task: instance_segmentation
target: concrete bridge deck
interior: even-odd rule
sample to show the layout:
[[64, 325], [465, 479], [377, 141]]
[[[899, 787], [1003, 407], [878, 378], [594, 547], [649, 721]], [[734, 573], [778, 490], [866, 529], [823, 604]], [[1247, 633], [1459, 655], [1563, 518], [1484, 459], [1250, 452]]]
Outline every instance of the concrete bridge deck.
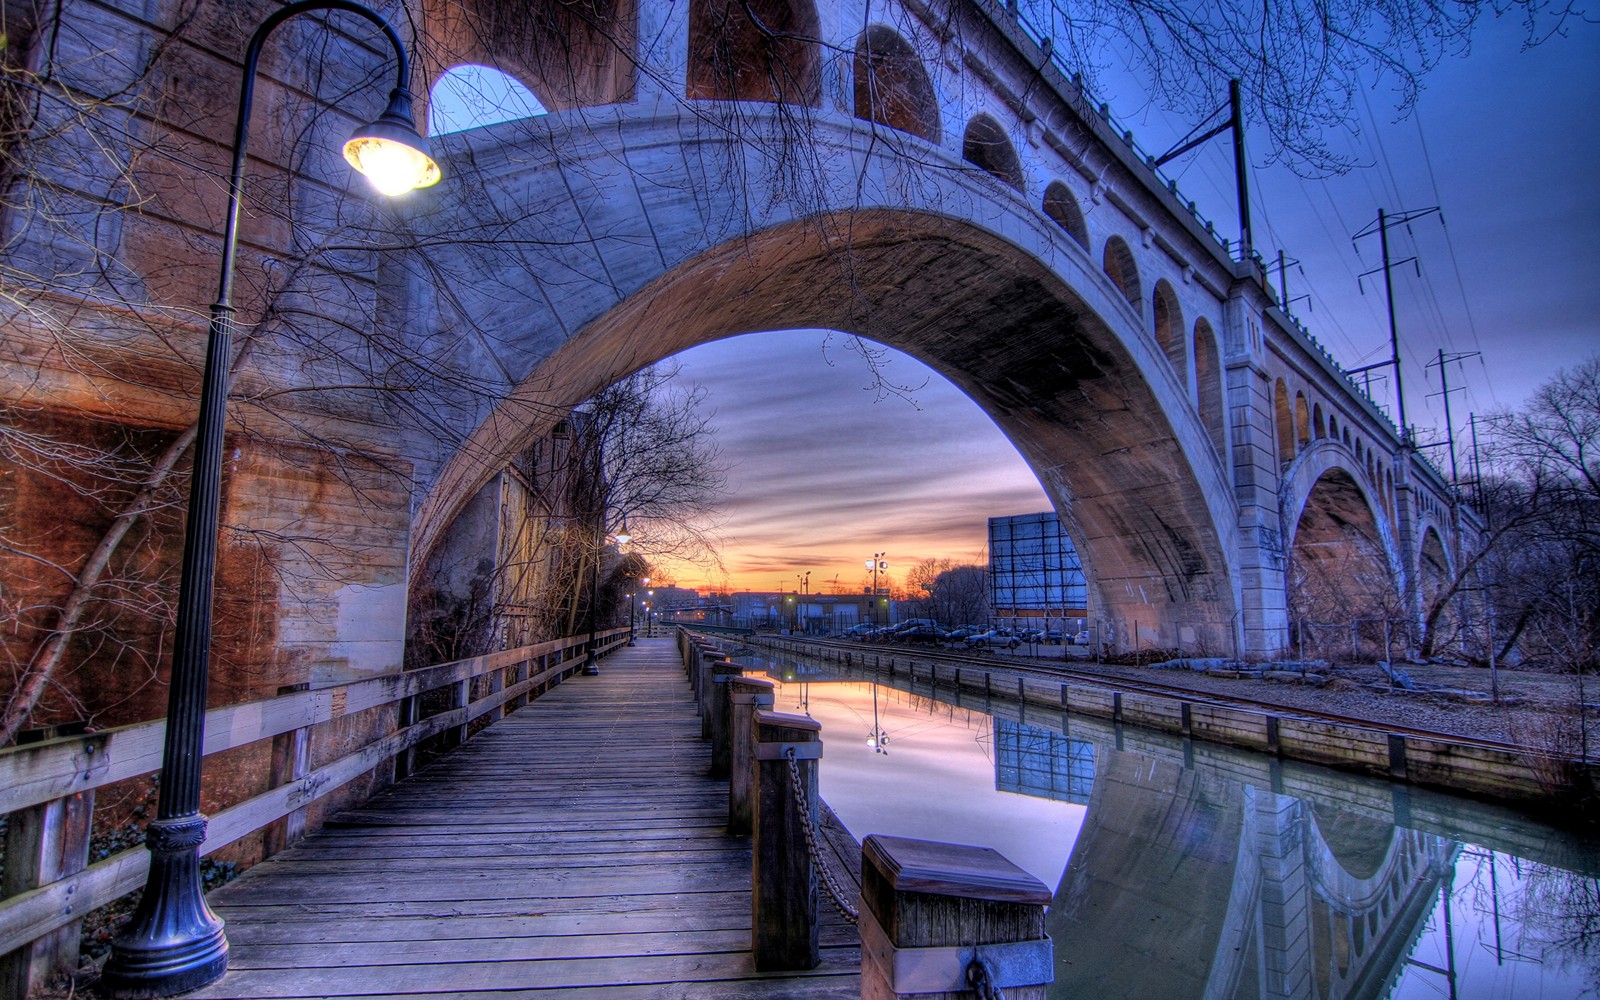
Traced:
[[710, 757], [672, 638], [642, 639], [605, 659], [599, 677], [576, 676], [479, 734], [463, 747], [212, 894], [210, 903], [226, 921], [231, 953], [227, 976], [191, 997], [583, 997], [587, 998], [856, 997], [859, 992], [857, 935], [824, 905], [823, 964], [807, 974], [757, 974], [751, 958], [750, 841], [725, 834], [726, 783], [705, 777]]

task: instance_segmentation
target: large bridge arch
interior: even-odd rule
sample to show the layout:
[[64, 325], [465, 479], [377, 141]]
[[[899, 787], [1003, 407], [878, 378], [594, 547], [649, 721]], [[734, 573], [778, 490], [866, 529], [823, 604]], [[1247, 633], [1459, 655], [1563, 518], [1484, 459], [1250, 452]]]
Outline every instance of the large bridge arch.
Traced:
[[[420, 566], [460, 504], [513, 453], [571, 406], [632, 371], [700, 343], [747, 332], [814, 327], [859, 334], [914, 355], [946, 376], [995, 421], [1038, 475], [1086, 556], [1102, 615], [1119, 645], [1239, 651], [1238, 516], [1223, 465], [1184, 385], [1130, 303], [1048, 217], [997, 181], [966, 171], [932, 171], [912, 185], [868, 187], [887, 205], [862, 207], [861, 174], [845, 172], [847, 187], [819, 192], [846, 196], [849, 211], [806, 215], [807, 204], [773, 203], [767, 219], [729, 230], [720, 205], [700, 203], [701, 217], [662, 223], [671, 213], [632, 195], [638, 214], [602, 222], [628, 239], [597, 240], [573, 252], [588, 258], [589, 287], [557, 299], [542, 283], [539, 270], [477, 276], [477, 293], [455, 301], [494, 336], [460, 348], [507, 373], [518, 357], [528, 364], [435, 477], [414, 521], [411, 565]], [[550, 164], [502, 178], [523, 197], [574, 178], [572, 166]], [[583, 284], [570, 260], [558, 277], [567, 292]], [[625, 290], [618, 275], [651, 280]], [[705, 236], [721, 229], [723, 241], [706, 247]], [[584, 222], [591, 233], [601, 228], [592, 214]], [[492, 126], [463, 140], [479, 142]]]
[[1291, 463], [1284, 475], [1281, 498], [1286, 550], [1290, 555], [1290, 591], [1296, 588], [1295, 573], [1330, 592], [1306, 599], [1320, 608], [1301, 607], [1301, 613], [1311, 613], [1314, 618], [1338, 606], [1386, 606], [1392, 598], [1405, 592], [1407, 566], [1381, 503], [1381, 487], [1370, 480], [1352, 450], [1330, 437], [1312, 440]]

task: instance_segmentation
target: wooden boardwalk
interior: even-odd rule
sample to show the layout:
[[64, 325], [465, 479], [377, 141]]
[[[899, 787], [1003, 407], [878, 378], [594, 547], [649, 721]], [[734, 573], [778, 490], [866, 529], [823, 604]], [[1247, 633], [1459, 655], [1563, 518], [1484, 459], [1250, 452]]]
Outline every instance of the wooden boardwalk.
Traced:
[[227, 922], [231, 968], [223, 979], [189, 997], [318, 997], [853, 998], [859, 996], [857, 935], [824, 904], [823, 966], [803, 974], [757, 974], [750, 955], [750, 840], [725, 834], [726, 783], [704, 777], [710, 756], [672, 638], [642, 639], [604, 660], [600, 677], [576, 676], [476, 736], [465, 746], [212, 894], [210, 903]]

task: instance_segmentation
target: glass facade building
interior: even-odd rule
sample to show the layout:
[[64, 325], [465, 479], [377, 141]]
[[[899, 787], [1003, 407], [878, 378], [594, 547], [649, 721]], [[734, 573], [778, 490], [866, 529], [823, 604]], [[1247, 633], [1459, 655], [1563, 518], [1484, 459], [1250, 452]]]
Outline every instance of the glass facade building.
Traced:
[[1086, 617], [1086, 585], [1080, 557], [1063, 529], [1058, 515], [1054, 511], [988, 519], [989, 574], [991, 615], [998, 621], [1012, 620], [1024, 627], [1029, 625], [1079, 629]]

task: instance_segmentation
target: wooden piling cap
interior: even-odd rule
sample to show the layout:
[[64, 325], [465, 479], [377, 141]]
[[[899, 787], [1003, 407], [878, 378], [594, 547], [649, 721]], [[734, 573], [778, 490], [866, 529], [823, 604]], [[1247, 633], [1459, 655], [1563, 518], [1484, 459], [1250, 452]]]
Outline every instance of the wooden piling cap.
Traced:
[[756, 721], [759, 726], [779, 727], [790, 730], [807, 733], [820, 733], [821, 723], [811, 717], [777, 712], [760, 711], [756, 715]]
[[870, 834], [863, 845], [863, 857], [895, 890], [1003, 902], [1048, 905], [1053, 897], [1044, 884], [991, 848]]

